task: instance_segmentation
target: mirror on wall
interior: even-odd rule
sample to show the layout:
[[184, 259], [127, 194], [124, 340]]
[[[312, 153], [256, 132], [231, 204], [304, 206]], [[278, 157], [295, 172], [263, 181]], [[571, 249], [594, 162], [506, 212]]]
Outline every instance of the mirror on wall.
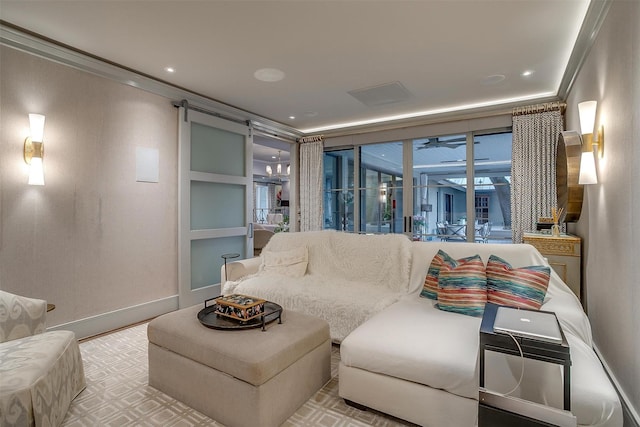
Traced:
[[574, 131], [565, 131], [560, 133], [557, 144], [556, 161], [556, 174], [557, 208], [563, 209], [564, 215], [560, 222], [577, 222], [581, 215], [584, 193], [583, 185], [579, 184], [579, 179], [580, 163], [582, 148], [582, 141], [578, 133]]

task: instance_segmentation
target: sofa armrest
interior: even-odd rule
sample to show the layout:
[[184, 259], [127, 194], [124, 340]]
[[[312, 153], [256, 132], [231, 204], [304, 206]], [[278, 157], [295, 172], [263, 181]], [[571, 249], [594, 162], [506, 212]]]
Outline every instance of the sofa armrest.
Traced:
[[225, 267], [226, 266], [222, 265], [221, 270], [221, 280], [235, 281], [240, 279], [248, 275], [257, 273], [261, 262], [261, 257], [255, 257], [242, 260], [235, 261], [227, 264], [228, 276], [225, 276]]
[[41, 333], [45, 331], [46, 311], [47, 305], [45, 300], [30, 298], [9, 293], [10, 292], [0, 291], [0, 343]]

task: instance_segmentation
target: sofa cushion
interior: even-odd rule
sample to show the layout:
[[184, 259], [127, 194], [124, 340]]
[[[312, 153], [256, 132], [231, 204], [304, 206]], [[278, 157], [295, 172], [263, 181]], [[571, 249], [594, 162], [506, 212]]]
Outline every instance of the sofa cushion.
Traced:
[[490, 255], [486, 268], [487, 280], [487, 300], [497, 304], [516, 307], [535, 309], [540, 309], [546, 293], [550, 278], [550, 267], [541, 265], [528, 266], [519, 268], [514, 268], [505, 260], [495, 255]]
[[441, 310], [467, 315], [479, 317], [483, 315], [485, 305], [487, 301], [487, 285], [485, 267], [479, 255], [476, 255], [457, 262], [456, 266], [443, 265], [439, 272], [438, 281], [438, 302], [435, 306]]
[[262, 263], [260, 267], [260, 272], [270, 275], [277, 275], [291, 277], [301, 277], [305, 275], [307, 269], [308, 259], [308, 251], [306, 246], [301, 246], [285, 251], [278, 251], [264, 250], [261, 255], [262, 257]]
[[457, 260], [453, 258], [443, 250], [438, 250], [438, 253], [433, 258], [427, 272], [424, 282], [423, 288], [420, 294], [420, 296], [435, 300], [437, 300], [439, 287], [438, 280], [440, 271], [443, 266], [453, 267], [472, 258], [473, 257], [468, 257]]
[[433, 301], [415, 296], [406, 298], [388, 307], [370, 319], [355, 330], [342, 342], [340, 349], [341, 361], [348, 366], [421, 384], [469, 398], [478, 399], [478, 358], [480, 318], [461, 315], [436, 309]]
[[330, 332], [332, 341], [339, 343], [354, 329], [373, 315], [399, 300], [402, 294], [392, 291], [387, 288], [371, 286], [365, 282], [357, 282], [336, 278], [328, 278], [308, 274], [300, 278], [268, 276], [258, 276], [248, 277], [238, 282], [226, 282], [223, 293], [239, 293], [262, 298], [278, 303], [287, 310], [295, 310], [324, 319], [330, 324]]
[[407, 293], [410, 275], [412, 242], [404, 235], [395, 234], [379, 235], [364, 235], [339, 232], [332, 230], [325, 231], [276, 233], [262, 251], [283, 251], [302, 246], [307, 246], [309, 257], [307, 269], [307, 275], [344, 280], [354, 282], [366, 283], [371, 287], [379, 287], [398, 292]]

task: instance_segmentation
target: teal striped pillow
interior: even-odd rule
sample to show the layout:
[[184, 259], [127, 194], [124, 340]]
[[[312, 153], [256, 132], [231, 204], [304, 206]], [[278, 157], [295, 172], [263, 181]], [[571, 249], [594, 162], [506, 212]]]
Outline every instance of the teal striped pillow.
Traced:
[[431, 299], [436, 300], [438, 299], [438, 278], [440, 270], [443, 266], [454, 267], [463, 262], [468, 261], [471, 257], [463, 258], [459, 260], [455, 260], [445, 252], [441, 250], [439, 250], [432, 260], [427, 272], [420, 296]]
[[437, 308], [446, 311], [467, 315], [479, 317], [483, 315], [485, 305], [487, 301], [487, 282], [484, 264], [479, 255], [476, 255], [459, 261], [457, 265], [453, 267], [446, 265], [441, 267], [438, 278], [438, 299]]
[[496, 304], [523, 308], [536, 309], [540, 309], [547, 291], [550, 278], [550, 267], [546, 266], [529, 266], [515, 269], [506, 261], [495, 255], [491, 255], [486, 266], [488, 301]]

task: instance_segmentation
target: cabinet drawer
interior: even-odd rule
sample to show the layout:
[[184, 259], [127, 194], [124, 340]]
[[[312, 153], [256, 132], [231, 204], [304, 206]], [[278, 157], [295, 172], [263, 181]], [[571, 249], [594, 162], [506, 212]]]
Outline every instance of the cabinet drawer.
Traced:
[[542, 255], [559, 255], [580, 257], [580, 239], [560, 237], [557, 238], [551, 237], [530, 237], [524, 236], [524, 242], [533, 245]]

